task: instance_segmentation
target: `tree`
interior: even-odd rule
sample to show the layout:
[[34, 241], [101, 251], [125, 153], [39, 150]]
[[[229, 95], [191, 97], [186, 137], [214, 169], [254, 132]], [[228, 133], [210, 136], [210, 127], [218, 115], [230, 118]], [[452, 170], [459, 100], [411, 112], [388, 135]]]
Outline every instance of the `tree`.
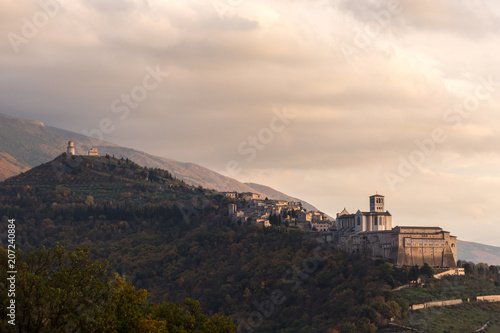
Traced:
[[489, 266], [487, 264], [483, 263], [478, 263], [477, 265], [476, 263], [475, 270], [476, 270], [478, 275], [486, 275], [487, 272], [489, 272]]
[[423, 263], [425, 264], [420, 268], [420, 274], [429, 278], [433, 277], [434, 275], [434, 271], [432, 267], [430, 267], [427, 263]]
[[110, 289], [112, 293], [111, 299], [105, 311], [107, 314], [106, 319], [103, 325], [104, 332], [133, 332], [138, 331], [142, 320], [147, 320], [144, 316], [146, 308], [147, 291], [142, 289], [140, 290], [135, 290], [135, 288], [130, 281], [129, 281], [115, 273], [111, 282], [110, 280]]
[[110, 297], [110, 291], [106, 276], [105, 266], [89, 259], [89, 249], [78, 249], [73, 252], [67, 252], [61, 246], [50, 250], [43, 248], [27, 254], [25, 260], [18, 258], [17, 263], [17, 284], [16, 288], [17, 324], [20, 332], [70, 332], [78, 328], [82, 331], [87, 331], [91, 332], [96, 330], [104, 316], [103, 310]]
[[463, 264], [464, 271], [466, 275], [469, 275], [474, 273], [474, 265], [475, 267], [474, 263], [470, 263], [468, 262]]
[[342, 324], [340, 328], [340, 332], [343, 333], [356, 333], [357, 329], [355, 324], [350, 322], [348, 322], [343, 324]]
[[92, 196], [87, 196], [85, 202], [86, 205], [93, 205], [94, 203], [94, 197]]
[[[90, 259], [88, 248], [68, 251], [59, 246], [52, 249], [39, 249], [29, 253], [24, 257], [18, 252], [16, 284], [16, 325], [19, 332], [49, 333], [56, 332], [94, 332], [115, 333], [142, 332], [146, 333], [197, 332], [234, 333], [236, 329], [231, 319], [220, 314], [209, 317], [202, 314], [199, 302], [187, 298], [181, 305], [176, 303], [163, 303], [159, 305], [148, 305], [146, 301], [148, 295], [145, 289], [136, 290], [130, 281], [116, 274], [110, 279], [107, 275], [105, 265]], [[0, 332], [9, 331], [8, 317], [5, 311], [8, 301], [6, 291], [0, 294], [1, 315]], [[0, 265], [7, 268], [7, 251], [0, 247]], [[6, 270], [2, 270], [0, 274], [4, 281], [6, 280]]]
[[407, 318], [409, 313], [410, 306], [408, 301], [402, 298], [398, 298], [394, 300], [399, 304], [401, 311], [401, 318]]
[[377, 329], [376, 325], [370, 322], [371, 321], [367, 318], [363, 317], [357, 321], [356, 327], [358, 328], [357, 332], [368, 333], [376, 333]]
[[413, 266], [412, 266], [409, 273], [409, 280], [412, 282], [416, 282], [418, 279], [420, 275], [420, 271], [417, 265]]
[[220, 314], [209, 317], [202, 314], [200, 304], [199, 302], [191, 299], [186, 299], [181, 304], [165, 302], [159, 305], [153, 306], [152, 317], [165, 323], [166, 332], [204, 332], [227, 333], [235, 332], [236, 328], [231, 319]]

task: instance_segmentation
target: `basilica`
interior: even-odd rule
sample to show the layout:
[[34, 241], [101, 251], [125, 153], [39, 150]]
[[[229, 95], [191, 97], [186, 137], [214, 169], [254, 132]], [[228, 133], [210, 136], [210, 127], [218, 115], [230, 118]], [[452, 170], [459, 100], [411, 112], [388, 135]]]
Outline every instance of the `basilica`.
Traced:
[[336, 226], [334, 232], [334, 239], [342, 249], [350, 253], [359, 253], [368, 252], [374, 257], [380, 257], [393, 261], [397, 266], [412, 265], [422, 266], [426, 263], [433, 267], [446, 267], [455, 268], [457, 259], [457, 238], [439, 227], [400, 226], [392, 227], [392, 216], [389, 211], [385, 211], [385, 197], [377, 194], [370, 197], [370, 212], [358, 211], [351, 215], [345, 208], [342, 212], [337, 214]]

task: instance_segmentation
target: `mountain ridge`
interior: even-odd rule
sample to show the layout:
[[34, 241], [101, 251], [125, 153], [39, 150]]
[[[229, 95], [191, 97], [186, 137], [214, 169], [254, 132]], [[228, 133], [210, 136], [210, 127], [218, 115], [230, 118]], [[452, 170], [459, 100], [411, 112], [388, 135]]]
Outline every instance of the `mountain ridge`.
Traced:
[[[81, 147], [94, 147], [92, 140], [85, 135], [46, 125], [39, 121], [23, 119], [0, 113], [0, 181], [53, 159], [66, 150], [67, 141], [75, 141], [76, 155], [85, 155], [87, 151]], [[276, 199], [269, 192], [263, 193], [256, 191], [253, 187], [194, 163], [177, 161], [169, 158], [152, 155], [135, 149], [123, 147], [104, 141], [100, 141], [97, 145], [100, 155], [108, 154], [130, 159], [143, 166], [169, 170], [174, 177], [184, 180], [187, 184], [220, 191], [257, 192], [261, 195]], [[300, 201], [306, 209], [318, 211], [317, 208], [303, 200], [285, 195], [293, 201]], [[282, 193], [273, 189], [277, 193]]]
[[500, 247], [497, 247], [480, 243], [458, 240], [457, 249], [458, 253], [457, 255], [459, 260], [471, 261], [477, 264], [481, 262], [486, 263], [490, 265], [500, 265]]

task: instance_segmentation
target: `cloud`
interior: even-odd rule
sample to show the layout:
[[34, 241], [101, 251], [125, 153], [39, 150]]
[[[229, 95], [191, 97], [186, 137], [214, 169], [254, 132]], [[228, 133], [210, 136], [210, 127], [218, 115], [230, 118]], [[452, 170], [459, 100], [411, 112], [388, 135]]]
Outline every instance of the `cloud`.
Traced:
[[[222, 13], [211, 2], [178, 0], [170, 1], [66, 1], [60, 11], [15, 53], [7, 37], [0, 43], [0, 112], [43, 121], [47, 124], [79, 132], [98, 128], [101, 119], [110, 118], [116, 127], [104, 140], [180, 160], [196, 162], [225, 173], [226, 163], [235, 160], [240, 163], [242, 180], [261, 181], [314, 203], [331, 214], [345, 205], [360, 206], [373, 191], [391, 191], [384, 176], [385, 172], [397, 172], [401, 157], [406, 158], [418, 147], [414, 141], [429, 139], [434, 129], [442, 128], [447, 137], [423, 163], [390, 194], [401, 218], [421, 222], [410, 203], [421, 199], [421, 207], [429, 207], [428, 214], [438, 214], [440, 207], [465, 225], [468, 219], [494, 220], [494, 202], [480, 193], [493, 190], [500, 162], [497, 158], [500, 90], [500, 69], [497, 59], [499, 5], [492, 1], [401, 1], [402, 12], [393, 12], [387, 25], [380, 22], [380, 11], [388, 9], [387, 1], [244, 1]], [[121, 120], [112, 103], [142, 85], [147, 66], [171, 73]], [[34, 2], [0, 4], [0, 29], [22, 34], [23, 18], [30, 20], [42, 8]], [[287, 108], [297, 115], [280, 131], [276, 131], [252, 160], [238, 148], [270, 127], [275, 111]], [[459, 123], [446, 121], [445, 113], [474, 94], [478, 85], [490, 76], [495, 90]], [[480, 201], [470, 202], [465, 194], [457, 196], [452, 189], [465, 181]], [[434, 195], [422, 195], [427, 186]], [[457, 214], [452, 205], [465, 208]]]
[[391, 28], [398, 30], [410, 30], [422, 33], [443, 33], [462, 36], [468, 38], [481, 38], [497, 32], [500, 24], [498, 15], [495, 11], [496, 4], [490, 1], [480, 0], [463, 0], [455, 1], [451, 0], [435, 1], [430, 0], [414, 1], [368, 1], [360, 2], [346, 1], [340, 2], [340, 7], [354, 19], [361, 23], [365, 24], [378, 16], [380, 20], [383, 12], [390, 13]]

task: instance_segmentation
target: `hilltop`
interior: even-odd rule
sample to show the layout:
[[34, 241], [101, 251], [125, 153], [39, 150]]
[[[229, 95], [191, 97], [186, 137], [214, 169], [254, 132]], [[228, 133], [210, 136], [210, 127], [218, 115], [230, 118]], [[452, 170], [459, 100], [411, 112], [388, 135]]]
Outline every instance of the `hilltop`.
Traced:
[[144, 192], [150, 193], [163, 192], [167, 189], [171, 197], [173, 193], [189, 193], [194, 191], [194, 186], [188, 185], [172, 176], [170, 172], [160, 169], [143, 167], [127, 159], [120, 159], [109, 156], [68, 156], [65, 152], [48, 163], [42, 164], [18, 175], [7, 179], [3, 182], [4, 188], [32, 188], [36, 190], [39, 197], [59, 189], [65, 189], [73, 195], [75, 199], [91, 196], [95, 199], [100, 200], [118, 201], [129, 197], [136, 201], [140, 198], [145, 201], [155, 198], [155, 194], [149, 195], [148, 198], [140, 194]]

